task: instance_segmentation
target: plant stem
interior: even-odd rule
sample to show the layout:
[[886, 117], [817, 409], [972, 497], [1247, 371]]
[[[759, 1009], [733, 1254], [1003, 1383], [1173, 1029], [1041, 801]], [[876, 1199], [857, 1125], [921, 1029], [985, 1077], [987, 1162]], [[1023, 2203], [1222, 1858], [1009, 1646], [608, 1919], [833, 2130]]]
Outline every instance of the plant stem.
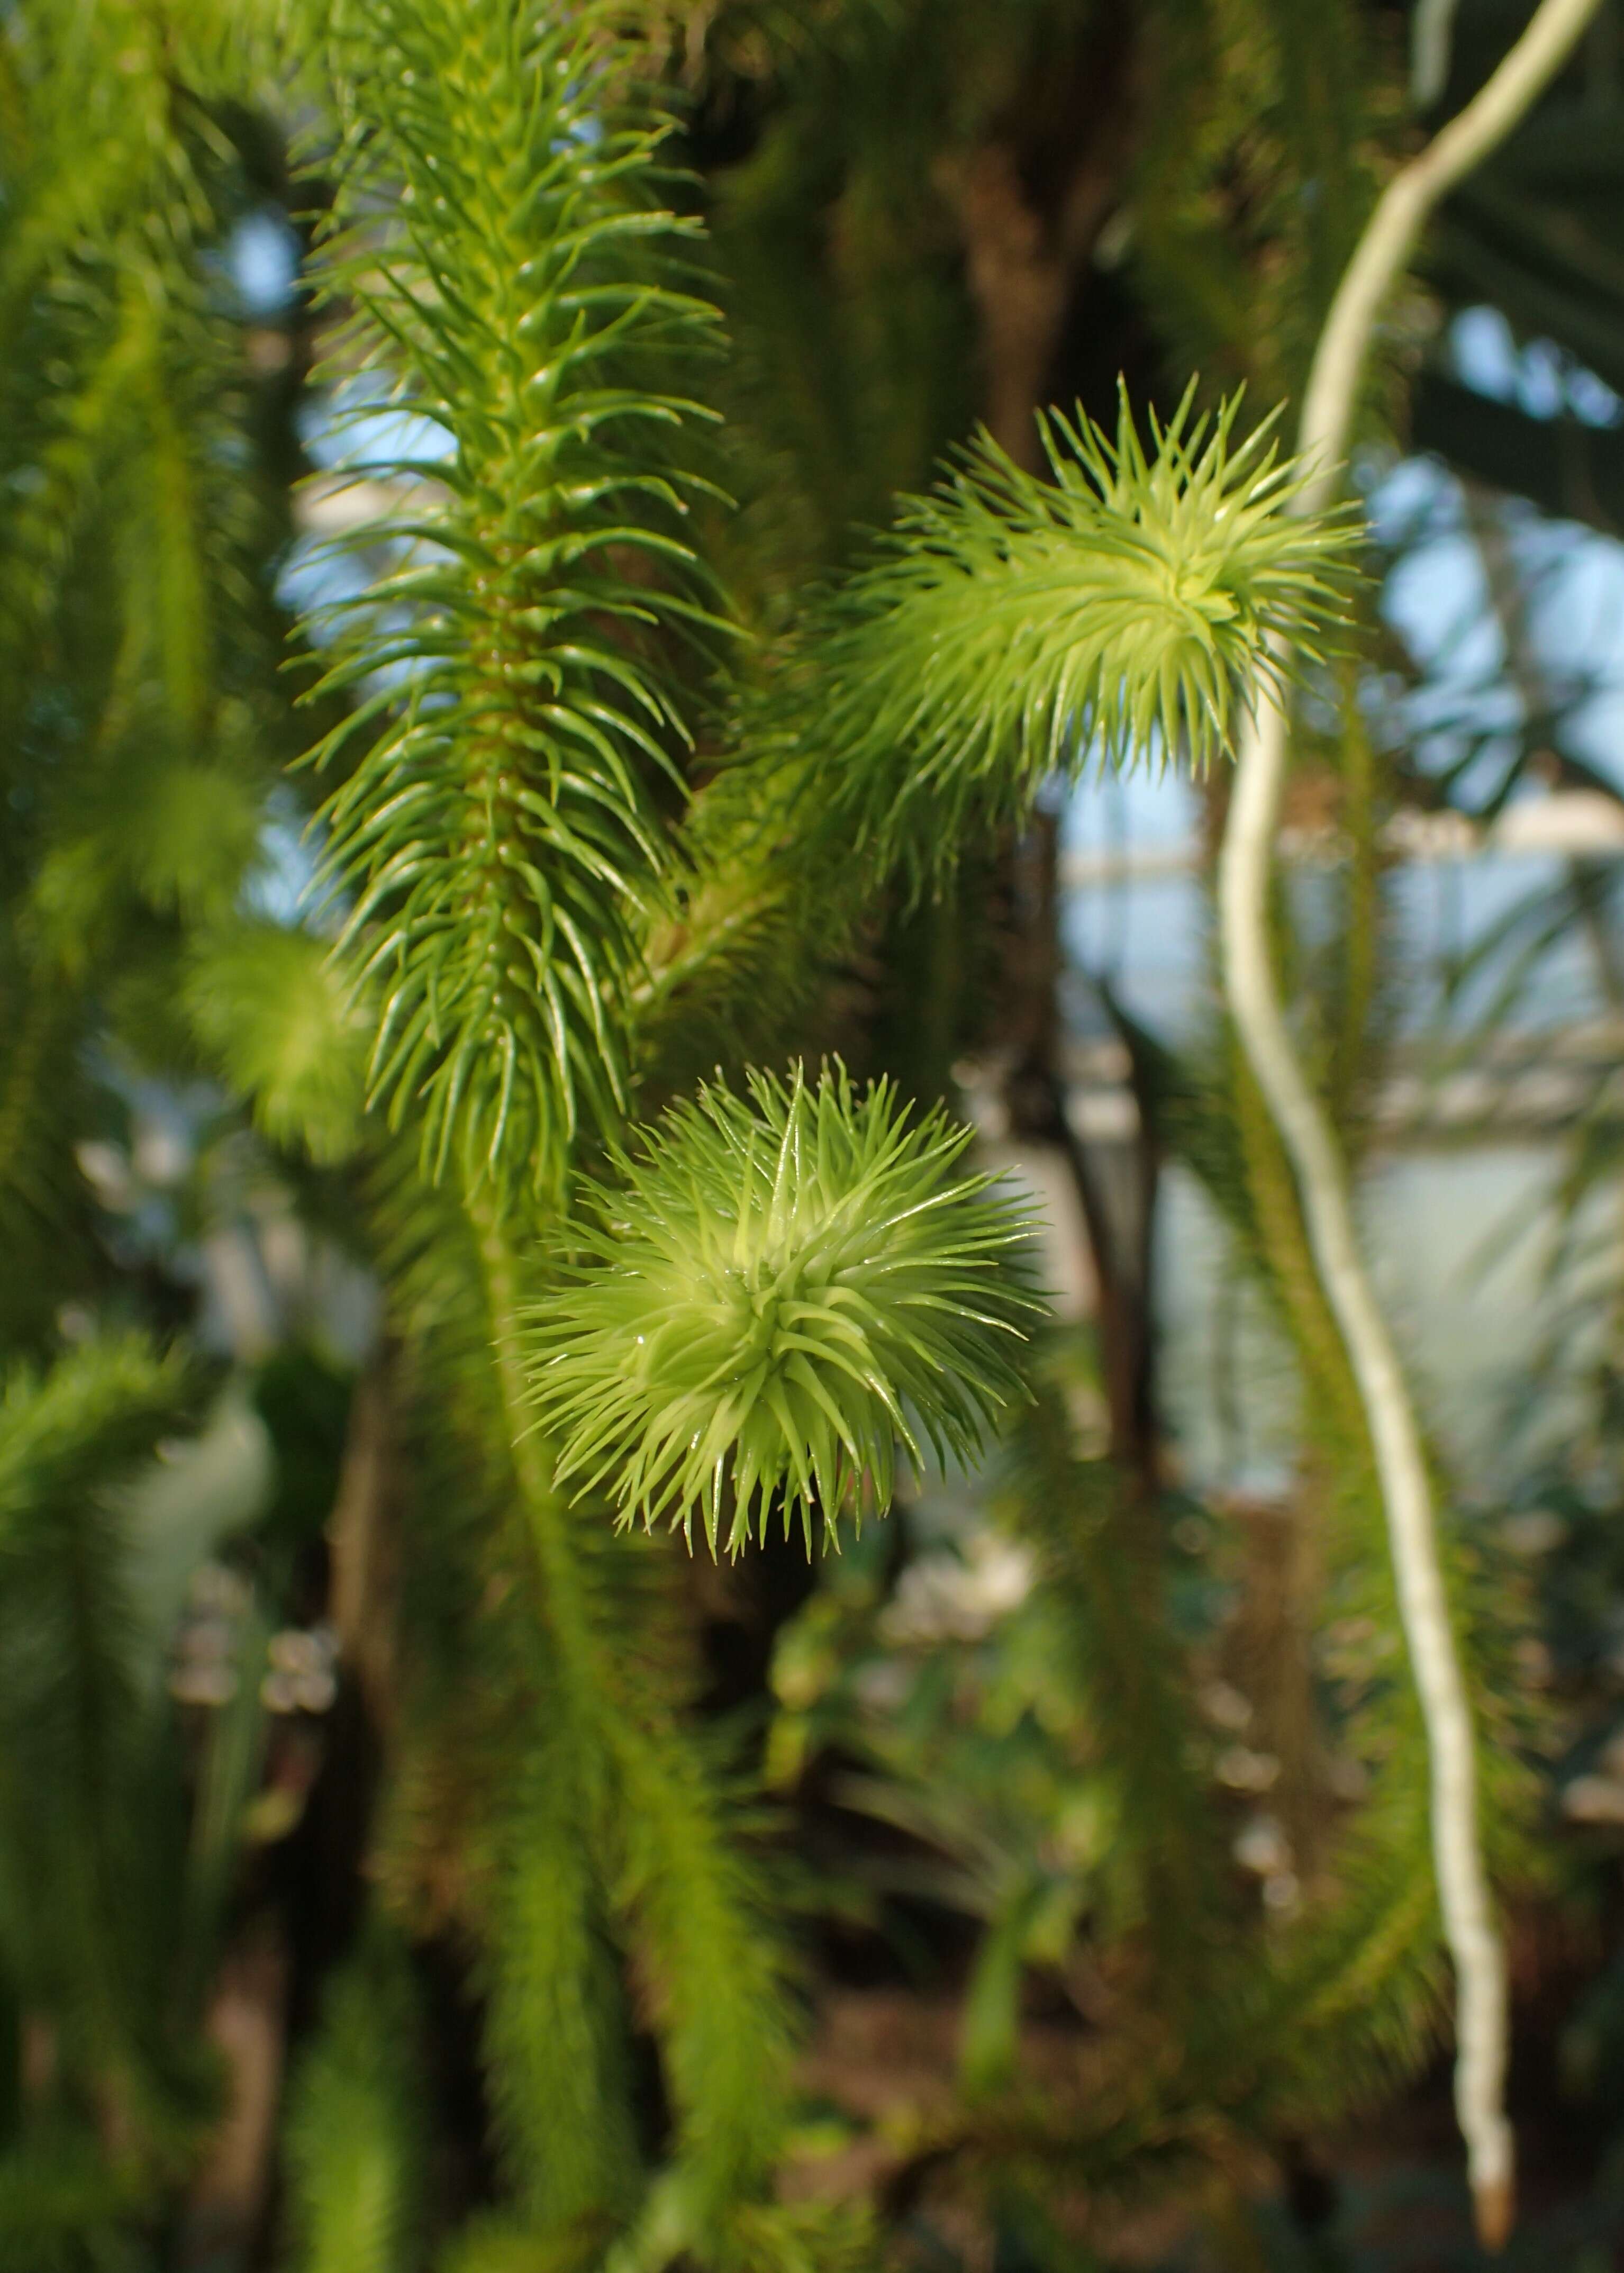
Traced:
[[1313, 477], [1299, 495], [1296, 509], [1306, 514], [1322, 509], [1337, 484], [1353, 418], [1358, 388], [1378, 316], [1434, 206], [1514, 129], [1566, 58], [1600, 4], [1598, 0], [1543, 0], [1523, 34], [1479, 92], [1386, 187], [1344, 273], [1319, 340], [1305, 396], [1298, 448], [1313, 463]]
[[[1453, 1633], [1420, 1429], [1393, 1343], [1359, 1254], [1345, 1171], [1330, 1120], [1308, 1084], [1291, 1039], [1269, 950], [1266, 918], [1269, 872], [1287, 757], [1288, 718], [1267, 685], [1260, 684], [1242, 739], [1219, 866], [1219, 904], [1227, 995], [1236, 1030], [1298, 1176], [1310, 1244], [1360, 1392], [1381, 1489], [1400, 1609], [1429, 1746], [1433, 1850], [1440, 1906], [1457, 1985], [1456, 2111], [1465, 2143], [1478, 2232], [1488, 2247], [1502, 2244], [1514, 2215], [1514, 2140], [1502, 2106], [1507, 2052], [1507, 1975], [1479, 1842], [1473, 1720]], [[1479, 93], [1386, 188], [1342, 279], [1318, 344], [1304, 402], [1298, 446], [1314, 469], [1296, 509], [1321, 510], [1337, 484], [1375, 322], [1433, 207], [1523, 116], [1594, 14], [1599, 0], [1542, 0], [1526, 30]]]
[[491, 1332], [493, 1364], [516, 1482], [535, 1560], [543, 1607], [566, 1689], [581, 1713], [583, 1736], [594, 1724], [595, 1651], [589, 1603], [578, 1557], [569, 1537], [566, 1509], [553, 1477], [551, 1456], [528, 1404], [519, 1327], [521, 1303], [518, 1266], [508, 1231], [497, 1202], [488, 1192], [468, 1197], [466, 1204], [481, 1256]]

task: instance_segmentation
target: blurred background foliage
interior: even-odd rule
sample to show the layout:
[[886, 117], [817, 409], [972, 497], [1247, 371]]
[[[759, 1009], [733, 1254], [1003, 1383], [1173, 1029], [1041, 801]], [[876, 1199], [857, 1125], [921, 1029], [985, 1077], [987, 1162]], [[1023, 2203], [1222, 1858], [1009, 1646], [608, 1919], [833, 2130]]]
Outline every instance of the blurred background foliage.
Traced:
[[[657, 2208], [616, 2243], [629, 2174], [685, 2119], [648, 2020], [668, 1986], [580, 1927], [578, 2010], [550, 2008], [528, 1954], [579, 1921], [549, 1824], [574, 1802], [534, 1632], [512, 1590], [468, 1227], [363, 1114], [353, 1013], [332, 978], [306, 774], [289, 770], [338, 698], [296, 717], [292, 618], [359, 570], [320, 548], [354, 519], [334, 434], [340, 388], [310, 384], [334, 314], [304, 289], [314, 217], [328, 195], [317, 10], [229, 0], [4, 0], [0, 5], [0, 2254], [24, 2273], [319, 2267], [322, 2273], [693, 2263]], [[777, 1545], [719, 1570], [604, 1547], [610, 1602], [649, 1602], [647, 1719], [686, 1714], [728, 1799], [669, 1801], [694, 1887], [787, 1928], [789, 1990], [727, 1939], [664, 1945], [703, 2007], [799, 2037], [771, 2217], [737, 2225], [730, 2263], [962, 2273], [1417, 2273], [1476, 2264], [1448, 2130], [1440, 1972], [1414, 1707], [1401, 1671], [1370, 1458], [1290, 1182], [1211, 982], [1206, 902], [1221, 769], [1179, 807], [1177, 861], [1093, 845], [1086, 793], [988, 843], [940, 900], [883, 909], [836, 955], [754, 996], [672, 1016], [649, 1086], [833, 1046], [977, 1120], [990, 1159], [1046, 1198], [1059, 1313], [1031, 1418], [986, 1475], [942, 1477], [837, 1557]], [[1306, 1039], [1411, 1307], [1492, 1763], [1493, 1857], [1508, 1902], [1526, 2208], [1506, 2263], [1598, 2273], [1624, 2251], [1624, 764], [1618, 630], [1590, 604], [1624, 588], [1624, 11], [1606, 4], [1575, 63], [1499, 156], [1455, 197], [1375, 359], [1356, 469], [1372, 506], [1364, 634], [1316, 692], [1291, 791], [1278, 941]], [[645, 0], [641, 65], [678, 98], [730, 349], [705, 550], [771, 658], [812, 588], [979, 421], [1036, 468], [1035, 410], [1299, 391], [1317, 322], [1383, 178], [1486, 75], [1527, 17], [1520, 0]], [[580, 2127], [568, 2217], [534, 2175]], [[1453, 1309], [1429, 1300], [1463, 1243], [1477, 1250]]]

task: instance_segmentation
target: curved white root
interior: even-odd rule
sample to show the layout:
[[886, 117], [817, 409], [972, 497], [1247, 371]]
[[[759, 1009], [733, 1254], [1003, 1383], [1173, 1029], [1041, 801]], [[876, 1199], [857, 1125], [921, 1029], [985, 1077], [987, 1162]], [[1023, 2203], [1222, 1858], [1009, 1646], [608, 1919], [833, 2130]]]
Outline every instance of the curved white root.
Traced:
[[[1507, 2055], [1507, 1974], [1478, 1836], [1475, 1743], [1471, 1704], [1452, 1631], [1421, 1436], [1403, 1372], [1358, 1251], [1346, 1176], [1328, 1117], [1306, 1081], [1288, 1032], [1270, 957], [1266, 918], [1269, 872], [1286, 762], [1288, 721], [1271, 693], [1260, 686], [1241, 743], [1220, 863], [1219, 900], [1226, 993], [1238, 1034], [1297, 1175], [1315, 1264], [1343, 1339], [1365, 1410], [1381, 1489], [1400, 1609], [1429, 1748], [1432, 1847], [1441, 1917], [1457, 1984], [1456, 2099], [1480, 2236], [1493, 2248], [1504, 2242], [1514, 2214], [1514, 2140], [1502, 2104]], [[1596, 11], [1599, 0], [1542, 0], [1525, 33], [1478, 94], [1388, 186], [1344, 274], [1318, 344], [1302, 413], [1299, 447], [1315, 469], [1298, 509], [1320, 510], [1335, 488], [1351, 426], [1358, 386], [1375, 321], [1433, 206], [1518, 123]]]

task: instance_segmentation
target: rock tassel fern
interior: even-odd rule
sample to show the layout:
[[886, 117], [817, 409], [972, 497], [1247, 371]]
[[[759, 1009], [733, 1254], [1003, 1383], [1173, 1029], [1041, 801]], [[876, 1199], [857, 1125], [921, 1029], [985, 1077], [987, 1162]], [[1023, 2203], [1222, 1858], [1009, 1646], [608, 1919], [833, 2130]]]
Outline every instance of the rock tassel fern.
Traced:
[[543, 1420], [562, 1443], [561, 1478], [613, 1490], [623, 1521], [671, 1522], [690, 1537], [696, 1515], [715, 1552], [727, 1509], [730, 1553], [764, 1530], [780, 1495], [786, 1531], [798, 1517], [810, 1549], [814, 1510], [833, 1539], [838, 1516], [890, 1504], [898, 1443], [917, 1470], [928, 1446], [940, 1458], [973, 1456], [1003, 1407], [1024, 1396], [1016, 1360], [1027, 1324], [1038, 1310], [1018, 1259], [1027, 1224], [985, 1178], [950, 1176], [969, 1138], [936, 1112], [910, 1125], [888, 1082], [859, 1093], [839, 1068], [816, 1081], [752, 1076], [748, 1103], [716, 1086], [665, 1116], [614, 1189], [593, 1191], [576, 1234], [577, 1256], [532, 1321], [535, 1393]]
[[1271, 641], [1299, 663], [1317, 653], [1344, 612], [1351, 529], [1345, 514], [1297, 518], [1287, 510], [1306, 476], [1271, 441], [1272, 417], [1236, 445], [1237, 398], [1211, 418], [1192, 416], [1194, 386], [1168, 424], [1151, 418], [1148, 452], [1124, 397], [1114, 443], [1082, 415], [1039, 416], [1051, 479], [1028, 474], [984, 434], [929, 495], [908, 501], [872, 561], [827, 600], [779, 735], [808, 764], [809, 800], [841, 838], [924, 878], [952, 856], [968, 831], [1018, 817], [1045, 776], [1186, 753], [1197, 771], [1230, 748], [1245, 690], [1271, 671]]

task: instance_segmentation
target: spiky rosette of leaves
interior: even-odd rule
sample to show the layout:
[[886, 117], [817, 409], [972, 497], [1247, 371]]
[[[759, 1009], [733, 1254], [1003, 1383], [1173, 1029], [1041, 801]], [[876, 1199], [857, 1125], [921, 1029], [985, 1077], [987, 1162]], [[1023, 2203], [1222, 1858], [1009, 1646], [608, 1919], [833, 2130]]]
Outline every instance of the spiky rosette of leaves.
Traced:
[[971, 1136], [937, 1110], [912, 1124], [886, 1080], [859, 1092], [839, 1066], [812, 1082], [752, 1075], [747, 1100], [714, 1085], [646, 1131], [639, 1154], [620, 1159], [621, 1182], [590, 1191], [555, 1291], [530, 1320], [534, 1394], [543, 1422], [561, 1442], [560, 1477], [613, 1491], [623, 1521], [670, 1522], [689, 1537], [697, 1514], [714, 1553], [729, 1503], [728, 1552], [762, 1534], [780, 1494], [786, 1531], [798, 1515], [810, 1549], [814, 1510], [833, 1539], [838, 1517], [890, 1505], [899, 1443], [917, 1472], [927, 1444], [939, 1458], [974, 1456], [1002, 1409], [1025, 1395], [1018, 1358], [1026, 1331], [1040, 1310], [1020, 1253], [1031, 1226], [985, 1176], [951, 1174]]
[[623, 1106], [625, 1008], [645, 914], [671, 860], [665, 809], [676, 805], [687, 731], [677, 650], [715, 631], [707, 583], [682, 529], [699, 478], [678, 463], [677, 437], [701, 411], [688, 391], [716, 340], [715, 311], [692, 290], [691, 222], [655, 206], [666, 118], [625, 109], [626, 75], [606, 5], [543, 11], [532, 0], [371, 0], [337, 41], [338, 79], [355, 124], [338, 156], [337, 220], [318, 266], [318, 289], [357, 311], [335, 344], [330, 370], [359, 401], [364, 435], [405, 437], [400, 454], [357, 454], [354, 470], [393, 485], [400, 509], [345, 541], [387, 550], [396, 565], [359, 596], [318, 612], [313, 629], [337, 649], [323, 686], [355, 694], [355, 710], [322, 750], [330, 758], [361, 731], [375, 737], [326, 809], [333, 875], [354, 897], [346, 940], [381, 1002], [370, 1084], [397, 1120], [417, 1109], [430, 1170], [550, 1178], [580, 1117], [612, 1123]]
[[1353, 519], [1344, 511], [1303, 518], [1288, 510], [1306, 478], [1302, 467], [1278, 455], [1271, 418], [1236, 444], [1237, 397], [1211, 417], [1193, 416], [1193, 388], [1165, 426], [1152, 413], [1148, 451], [1123, 394], [1115, 442], [1082, 415], [1039, 414], [1051, 480], [1026, 472], [984, 433], [931, 494], [908, 502], [872, 560], [831, 595], [783, 691], [790, 705], [780, 739], [802, 761], [809, 799], [838, 836], [921, 877], [953, 853], [969, 829], [1020, 811], [1044, 776], [1185, 753], [1198, 771], [1229, 747], [1241, 692], [1276, 670], [1269, 642], [1276, 634], [1298, 664], [1316, 656], [1344, 611]]

